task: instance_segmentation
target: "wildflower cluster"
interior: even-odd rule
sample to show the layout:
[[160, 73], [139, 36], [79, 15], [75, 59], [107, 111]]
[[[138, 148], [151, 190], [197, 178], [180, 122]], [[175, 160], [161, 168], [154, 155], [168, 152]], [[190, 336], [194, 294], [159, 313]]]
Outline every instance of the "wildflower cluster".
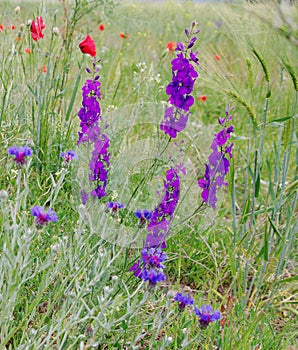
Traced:
[[[227, 117], [223, 118], [218, 118], [218, 123], [223, 127], [221, 131], [214, 135], [214, 139], [211, 146], [212, 152], [208, 159], [210, 163], [205, 165], [205, 172], [204, 177], [198, 180], [198, 185], [203, 189], [202, 196], [203, 201], [208, 204], [214, 209], [216, 208], [217, 196], [216, 196], [218, 189], [223, 186], [227, 186], [228, 184], [224, 179], [229, 170], [230, 164], [229, 159], [233, 158], [232, 157], [232, 149], [234, 144], [228, 142], [234, 129], [233, 125], [228, 125], [232, 118], [232, 116], [229, 112], [228, 106], [225, 113]], [[229, 160], [227, 157], [228, 154]]]
[[[205, 329], [208, 327], [209, 323], [214, 322], [220, 319], [221, 315], [219, 311], [217, 310], [212, 311], [214, 310], [213, 309], [211, 305], [203, 305], [199, 308], [195, 306], [193, 307], [193, 311], [199, 318], [199, 324], [200, 328]], [[175, 302], [178, 302], [178, 307], [180, 311], [183, 311], [186, 307], [187, 306], [193, 306], [194, 304], [194, 300], [186, 294], [178, 293], [177, 293], [174, 299]]]
[[166, 93], [170, 96], [168, 101], [170, 105], [166, 110], [164, 115], [164, 119], [159, 128], [162, 130], [172, 138], [176, 138], [177, 134], [178, 133], [185, 129], [189, 116], [189, 109], [194, 103], [194, 99], [191, 94], [198, 74], [194, 68], [194, 65], [198, 65], [197, 51], [195, 54], [191, 49], [198, 38], [193, 34], [197, 34], [200, 30], [195, 30], [196, 23], [193, 23], [190, 32], [187, 28], [185, 32], [188, 41], [186, 45], [181, 42], [177, 42], [175, 51], [178, 52], [176, 56], [172, 61], [172, 81], [166, 86]]
[[[99, 75], [97, 75], [99, 68], [96, 66], [99, 61], [93, 60], [93, 70], [95, 75], [93, 79], [87, 79], [82, 89], [82, 106], [78, 114], [81, 121], [80, 126], [82, 131], [78, 133], [79, 138], [78, 141], [78, 146], [82, 143], [93, 143], [93, 149], [91, 159], [89, 163], [89, 179], [90, 183], [95, 183], [95, 188], [90, 193], [91, 196], [99, 198], [106, 196], [106, 185], [107, 185], [110, 154], [108, 150], [110, 145], [110, 140], [107, 134], [102, 133], [98, 123], [101, 119], [101, 110], [99, 102], [101, 96], [100, 93], [100, 88]], [[89, 194], [83, 191], [82, 202], [86, 203]], [[87, 68], [87, 72], [91, 75], [91, 70]]]

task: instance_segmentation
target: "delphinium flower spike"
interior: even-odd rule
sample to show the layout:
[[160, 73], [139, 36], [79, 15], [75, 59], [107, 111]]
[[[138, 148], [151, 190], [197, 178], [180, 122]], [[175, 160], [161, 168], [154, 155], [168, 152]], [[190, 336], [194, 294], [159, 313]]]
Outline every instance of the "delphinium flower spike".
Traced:
[[[108, 178], [108, 174], [110, 163], [110, 155], [109, 151], [110, 141], [109, 137], [106, 133], [102, 133], [99, 123], [102, 118], [101, 113], [101, 109], [99, 101], [101, 97], [100, 90], [99, 73], [100, 68], [97, 64], [101, 61], [94, 58], [92, 65], [92, 69], [86, 68], [87, 73], [93, 75], [92, 79], [87, 79], [82, 89], [82, 98], [83, 96], [82, 106], [78, 114], [81, 121], [80, 125], [81, 130], [78, 134], [78, 147], [82, 143], [88, 143], [93, 145], [93, 150], [91, 155], [91, 159], [89, 163], [89, 182], [93, 188], [88, 194], [83, 188], [81, 191], [82, 201], [85, 205], [90, 195], [99, 199], [107, 196], [106, 189]], [[91, 56], [95, 56], [96, 52], [96, 48], [93, 40]]]
[[205, 165], [205, 172], [204, 177], [198, 180], [198, 185], [203, 189], [202, 196], [203, 201], [208, 204], [214, 209], [216, 209], [217, 196], [217, 192], [220, 187], [229, 185], [225, 180], [225, 175], [229, 172], [230, 163], [229, 159], [233, 158], [232, 157], [232, 149], [234, 144], [229, 142], [230, 137], [232, 132], [234, 132], [234, 127], [229, 124], [232, 118], [232, 116], [229, 111], [229, 108], [227, 107], [225, 112], [226, 116], [225, 118], [218, 118], [218, 123], [223, 127], [220, 131], [214, 135], [214, 139], [211, 146], [212, 152], [208, 159], [209, 163]]
[[139, 216], [150, 217], [147, 229], [149, 230], [145, 240], [141, 254], [141, 258], [129, 270], [133, 271], [135, 276], [149, 283], [151, 287], [166, 279], [164, 272], [165, 267], [164, 262], [167, 256], [163, 251], [166, 246], [166, 235], [169, 229], [177, 205], [179, 200], [180, 190], [180, 178], [178, 172], [181, 170], [179, 166], [178, 169], [172, 168], [168, 169], [166, 173], [166, 179], [164, 182], [163, 196], [160, 203], [152, 213], [148, 211], [137, 211]]
[[194, 84], [198, 76], [198, 74], [194, 68], [194, 66], [198, 65], [198, 53], [191, 50], [197, 39], [196, 35], [200, 30], [196, 30], [197, 24], [193, 23], [190, 29], [191, 30], [185, 29], [185, 33], [187, 38], [187, 43], [177, 42], [175, 51], [178, 53], [172, 61], [172, 81], [166, 86], [166, 92], [169, 96], [169, 106], [165, 109], [164, 119], [159, 127], [162, 130], [172, 138], [176, 138], [178, 133], [185, 129], [189, 116], [189, 109], [194, 103], [194, 98], [192, 95]]

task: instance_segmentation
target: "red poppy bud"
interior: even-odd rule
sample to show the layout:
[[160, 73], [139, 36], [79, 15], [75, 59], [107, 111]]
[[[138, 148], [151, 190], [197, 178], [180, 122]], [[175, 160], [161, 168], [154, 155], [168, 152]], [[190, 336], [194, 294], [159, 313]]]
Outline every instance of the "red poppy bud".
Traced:
[[174, 52], [176, 47], [176, 42], [171, 41], [167, 43], [166, 48], [168, 51]]
[[88, 36], [79, 44], [80, 50], [81, 48], [82, 53], [87, 54], [88, 54], [92, 57], [95, 57], [96, 55], [96, 46], [94, 41], [91, 37], [90, 35], [86, 35]]
[[122, 32], [119, 33], [119, 34], [121, 38], [125, 39], [129, 38], [129, 34]]
[[100, 26], [98, 27], [99, 31], [103, 31], [105, 28], [104, 24], [102, 23], [98, 25]]
[[206, 102], [207, 97], [205, 96], [207, 95], [201, 95], [203, 96], [199, 96], [198, 99], [199, 100], [203, 101], [201, 102]]

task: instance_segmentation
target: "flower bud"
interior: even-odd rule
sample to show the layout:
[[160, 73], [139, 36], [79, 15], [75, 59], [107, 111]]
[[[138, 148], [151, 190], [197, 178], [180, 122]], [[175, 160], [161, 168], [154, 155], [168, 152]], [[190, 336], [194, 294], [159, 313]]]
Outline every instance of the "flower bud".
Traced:
[[60, 33], [60, 31], [58, 27], [53, 27], [53, 34], [54, 34], [58, 36]]

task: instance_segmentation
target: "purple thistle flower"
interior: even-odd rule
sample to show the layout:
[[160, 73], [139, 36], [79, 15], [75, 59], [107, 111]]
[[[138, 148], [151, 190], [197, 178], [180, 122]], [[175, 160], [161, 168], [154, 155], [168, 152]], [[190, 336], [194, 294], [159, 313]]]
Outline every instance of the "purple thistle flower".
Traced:
[[213, 311], [213, 310], [211, 305], [202, 305], [200, 309], [196, 307], [194, 308], [194, 312], [198, 317], [199, 315], [199, 323], [201, 328], [204, 329], [208, 327], [209, 323], [214, 322], [220, 319], [221, 317], [220, 311], [216, 310]]
[[74, 160], [78, 159], [77, 153], [75, 151], [71, 150], [67, 152], [62, 152], [61, 151], [60, 156], [64, 158], [64, 160], [66, 163], [70, 163], [73, 159]]
[[38, 226], [42, 227], [46, 225], [50, 222], [56, 222], [58, 218], [56, 214], [52, 209], [48, 209], [47, 213], [44, 208], [45, 207], [39, 206], [35, 206], [31, 208], [31, 214], [36, 217], [35, 221], [37, 225]]
[[192, 305], [194, 304], [194, 300], [186, 294], [183, 295], [182, 293], [177, 293], [174, 299], [174, 301], [176, 301], [178, 302], [178, 306], [180, 310], [184, 310], [187, 305]]
[[13, 159], [18, 166], [23, 166], [26, 162], [26, 161], [25, 157], [32, 156], [33, 152], [32, 149], [27, 146], [18, 146], [14, 145], [13, 147], [8, 148], [8, 153], [9, 155], [13, 155], [16, 157]]

